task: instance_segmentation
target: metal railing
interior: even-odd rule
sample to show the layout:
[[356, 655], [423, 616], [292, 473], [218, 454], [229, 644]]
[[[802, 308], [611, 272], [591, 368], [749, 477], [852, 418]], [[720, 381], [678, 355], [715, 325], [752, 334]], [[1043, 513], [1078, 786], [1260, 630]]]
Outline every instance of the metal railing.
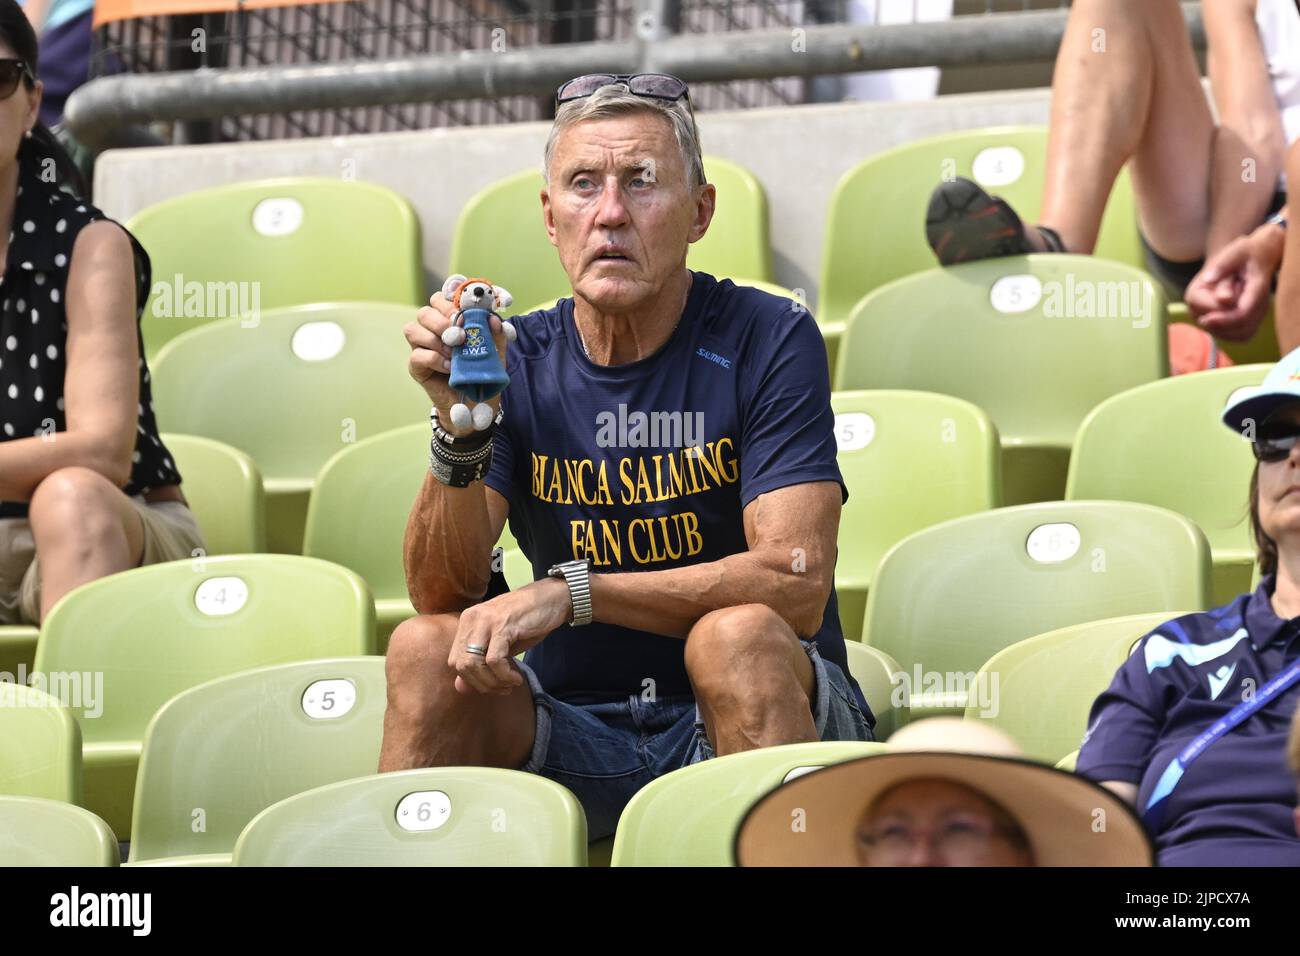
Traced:
[[[533, 101], [539, 111], [559, 82], [578, 73], [607, 70], [662, 70], [697, 84], [799, 84], [809, 77], [921, 66], [967, 66], [993, 63], [1052, 61], [1068, 16], [1068, 9], [958, 16], [946, 21], [865, 27], [841, 23], [672, 35], [670, 0], [639, 0], [629, 38], [514, 47], [508, 42], [473, 49], [381, 59], [119, 75], [99, 78], [74, 93], [67, 106], [66, 126], [93, 151], [119, 142], [124, 130], [153, 122], [219, 122], [259, 116], [295, 117], [322, 110], [342, 115], [350, 111], [443, 110], [453, 114], [474, 102], [480, 114], [458, 118], [466, 122], [493, 121], [491, 111], [516, 102]], [[1194, 43], [1203, 48], [1204, 34], [1198, 3], [1183, 3]]]

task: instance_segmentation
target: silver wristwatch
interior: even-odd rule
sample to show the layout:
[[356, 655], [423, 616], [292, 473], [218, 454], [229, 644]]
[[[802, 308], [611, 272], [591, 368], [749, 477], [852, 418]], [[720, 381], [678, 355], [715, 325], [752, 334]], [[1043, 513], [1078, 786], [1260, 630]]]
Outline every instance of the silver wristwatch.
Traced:
[[570, 592], [572, 611], [571, 626], [579, 626], [589, 624], [592, 620], [592, 608], [590, 584], [589, 562], [585, 559], [558, 563], [549, 568], [547, 576], [561, 578], [566, 581]]

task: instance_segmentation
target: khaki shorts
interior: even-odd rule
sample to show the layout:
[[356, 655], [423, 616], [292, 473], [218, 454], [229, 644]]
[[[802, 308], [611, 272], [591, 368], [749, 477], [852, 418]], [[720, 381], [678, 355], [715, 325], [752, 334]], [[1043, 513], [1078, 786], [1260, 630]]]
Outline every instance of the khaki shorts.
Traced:
[[[0, 625], [37, 624], [40, 616], [40, 576], [31, 527], [26, 518], [2, 518], [0, 522]], [[196, 519], [186, 504], [171, 500], [147, 502], [141, 494], [130, 499], [141, 516], [144, 530], [144, 545], [141, 566], [191, 557], [195, 549], [206, 548]]]

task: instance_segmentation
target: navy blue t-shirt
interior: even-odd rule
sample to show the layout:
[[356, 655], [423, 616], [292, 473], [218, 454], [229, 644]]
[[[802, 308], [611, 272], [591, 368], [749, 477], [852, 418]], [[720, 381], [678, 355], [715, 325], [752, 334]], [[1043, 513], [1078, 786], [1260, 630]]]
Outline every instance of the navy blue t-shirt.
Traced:
[[[639, 361], [604, 367], [587, 358], [574, 331], [573, 299], [564, 299], [551, 309], [514, 318], [519, 338], [508, 351], [509, 385], [503, 397], [503, 421], [496, 438], [487, 484], [510, 501], [509, 526], [539, 580], [556, 562], [587, 558], [594, 574], [661, 570], [710, 562], [747, 550], [741, 510], [757, 496], [789, 485], [825, 481], [843, 483], [838, 469], [825, 346], [811, 314], [791, 301], [695, 271], [681, 322], [660, 351]], [[528, 651], [525, 659], [549, 694], [577, 705], [623, 699], [652, 687], [657, 695], [690, 694], [682, 639], [597, 622], [576, 628], [562, 626]], [[816, 639], [821, 655], [849, 674], [833, 588]]]
[[[1174, 619], [1144, 637], [1094, 705], [1075, 769], [1095, 781], [1123, 781], [1139, 785], [1137, 811], [1144, 813], [1165, 767], [1197, 736], [1292, 663], [1300, 652], [1300, 618], [1284, 621], [1273, 612], [1271, 597], [1275, 581], [1265, 577], [1257, 590], [1215, 610]], [[1300, 842], [1292, 815], [1297, 802], [1296, 780], [1287, 764], [1286, 749], [1290, 723], [1300, 702], [1300, 684], [1293, 686], [1207, 748], [1189, 767], [1170, 795], [1155, 839], [1160, 866], [1300, 866]]]

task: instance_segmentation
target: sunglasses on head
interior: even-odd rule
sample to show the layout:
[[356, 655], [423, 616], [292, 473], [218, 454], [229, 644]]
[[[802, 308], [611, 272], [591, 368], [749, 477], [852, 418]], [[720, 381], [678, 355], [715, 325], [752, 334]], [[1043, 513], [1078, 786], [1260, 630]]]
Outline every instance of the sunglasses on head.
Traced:
[[635, 95], [668, 101], [675, 101], [687, 95], [688, 89], [686, 83], [674, 76], [658, 73], [626, 74], [596, 73], [581, 76], [567, 81], [558, 88], [556, 95], [557, 105], [590, 96], [602, 87], [618, 84], [625, 84], [630, 92]]
[[1264, 463], [1278, 463], [1288, 458], [1292, 449], [1300, 442], [1300, 423], [1286, 422], [1262, 426], [1252, 446], [1256, 459]]
[[10, 58], [0, 58], [0, 100], [7, 99], [15, 92], [20, 81], [25, 77], [29, 82], [34, 84], [35, 78], [28, 64], [22, 60]]

